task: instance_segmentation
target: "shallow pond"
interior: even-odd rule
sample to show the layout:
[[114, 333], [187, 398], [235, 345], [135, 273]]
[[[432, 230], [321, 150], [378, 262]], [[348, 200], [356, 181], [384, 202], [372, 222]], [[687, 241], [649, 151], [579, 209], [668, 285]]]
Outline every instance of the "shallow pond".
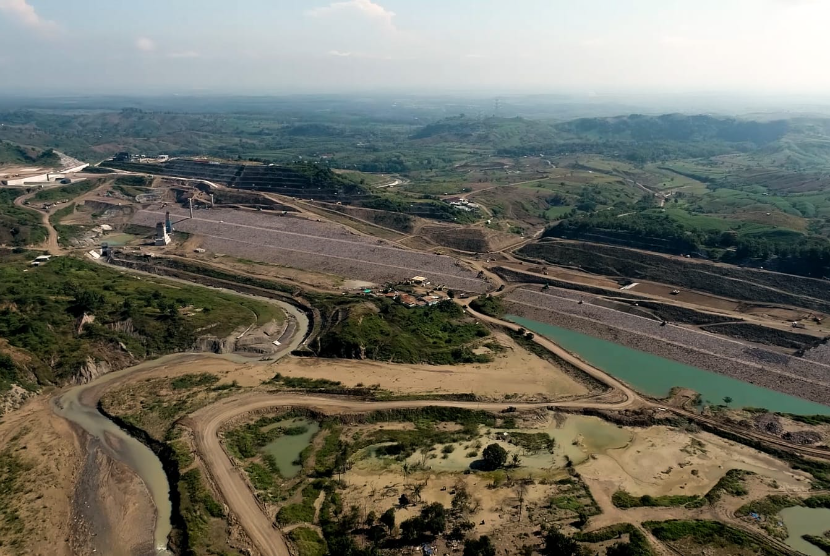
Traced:
[[303, 426], [307, 428], [306, 432], [298, 435], [284, 435], [280, 437], [263, 447], [263, 452], [271, 455], [275, 458], [281, 475], [286, 478], [293, 478], [302, 470], [302, 466], [294, 463], [299, 457], [303, 449], [310, 445], [313, 437], [321, 429], [317, 422], [299, 418], [282, 421], [269, 425], [262, 430], [267, 431], [281, 426], [286, 428]]
[[135, 240], [137, 236], [131, 234], [123, 233], [114, 233], [110, 234], [107, 234], [101, 237], [99, 241], [107, 244], [111, 246], [122, 246], [127, 244]]
[[819, 414], [830, 415], [830, 407], [743, 382], [739, 380], [649, 354], [604, 340], [558, 327], [514, 316], [506, 318], [536, 333], [551, 339], [564, 348], [611, 375], [622, 380], [640, 392], [653, 397], [667, 397], [672, 387], [686, 387], [700, 393], [704, 400], [718, 405], [725, 396], [732, 397], [731, 407], [757, 407], [775, 411], [806, 415]]
[[789, 535], [785, 542], [789, 546], [796, 550], [809, 556], [825, 556], [824, 551], [801, 538], [805, 535], [821, 536], [830, 529], [830, 509], [821, 508], [791, 507], [781, 511], [780, 516], [787, 528]]
[[[527, 470], [547, 470], [564, 468], [568, 460], [576, 464], [586, 461], [591, 454], [604, 452], [605, 450], [625, 447], [633, 437], [628, 431], [595, 417], [569, 415], [560, 427], [553, 423], [543, 428], [519, 429], [514, 432], [538, 433], [543, 431], [555, 439], [556, 445], [553, 455], [545, 450], [535, 454], [521, 455], [521, 468]], [[468, 457], [469, 447], [477, 441], [457, 443], [453, 445], [454, 449], [445, 459], [440, 446], [432, 452], [436, 457], [428, 458], [425, 463], [432, 469], [438, 471], [458, 472], [469, 468], [472, 463], [479, 460], [483, 447], [493, 443], [499, 444], [510, 454], [524, 452], [519, 446], [510, 443], [509, 436], [512, 431], [505, 429], [491, 429], [489, 434], [478, 439], [482, 446], [476, 457]], [[421, 453], [416, 453], [407, 460], [411, 465], [419, 464], [424, 461]]]

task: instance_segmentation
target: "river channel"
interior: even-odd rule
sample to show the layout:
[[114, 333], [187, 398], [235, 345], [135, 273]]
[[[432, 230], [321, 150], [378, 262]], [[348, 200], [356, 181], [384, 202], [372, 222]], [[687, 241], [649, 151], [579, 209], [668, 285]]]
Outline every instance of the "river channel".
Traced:
[[[159, 554], [167, 554], [168, 538], [172, 529], [171, 520], [172, 511], [169, 485], [160, 461], [148, 447], [129, 435], [98, 411], [97, 403], [110, 384], [129, 375], [161, 367], [182, 358], [207, 355], [190, 353], [169, 355], [102, 376], [90, 383], [72, 388], [54, 399], [51, 404], [56, 414], [78, 425], [88, 434], [97, 439], [111, 457], [129, 466], [140, 478], [146, 487], [156, 509], [156, 520], [154, 534], [156, 550]], [[279, 306], [290, 316], [289, 325], [296, 322], [296, 327], [289, 343], [278, 357], [288, 354], [302, 343], [308, 328], [308, 320], [305, 314], [289, 304], [272, 300], [267, 300]], [[252, 363], [259, 360], [232, 354], [218, 356], [211, 353], [210, 357], [221, 357], [230, 361]]]
[[732, 397], [731, 407], [755, 407], [781, 412], [805, 415], [830, 415], [830, 407], [764, 388], [722, 375], [649, 354], [608, 341], [558, 327], [511, 315], [505, 318], [555, 342], [592, 365], [621, 380], [642, 393], [657, 398], [667, 397], [672, 387], [685, 387], [700, 393], [705, 403], [722, 404], [725, 396]]

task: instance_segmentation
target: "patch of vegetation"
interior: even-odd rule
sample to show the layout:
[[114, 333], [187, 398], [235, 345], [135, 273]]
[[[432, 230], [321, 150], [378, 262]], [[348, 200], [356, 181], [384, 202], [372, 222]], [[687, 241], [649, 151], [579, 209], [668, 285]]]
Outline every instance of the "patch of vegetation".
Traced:
[[830, 424], [830, 415], [807, 415], [785, 414], [781, 414], [781, 415], [798, 422], [813, 426], [817, 426], [825, 424]]
[[476, 322], [466, 319], [462, 308], [449, 300], [433, 306], [408, 308], [385, 299], [372, 300], [378, 311], [367, 309], [362, 298], [360, 304], [347, 309], [347, 317], [324, 332], [319, 340], [319, 355], [325, 357], [336, 357], [354, 359], [370, 359], [404, 363], [454, 364], [465, 363], [480, 363], [492, 361], [489, 356], [475, 354], [469, 346], [473, 342], [489, 335], [487, 328]]
[[750, 471], [738, 469], [733, 469], [728, 471], [704, 497], [708, 503], [715, 503], [725, 494], [736, 497], [744, 496], [749, 493], [745, 485], [745, 478], [756, 474]]
[[712, 546], [728, 550], [735, 547], [745, 549], [755, 554], [762, 554], [766, 556], [779, 556], [783, 554], [773, 547], [761, 545], [747, 534], [739, 530], [719, 522], [702, 520], [673, 520], [662, 522], [644, 522], [643, 526], [649, 530], [658, 539], [665, 542], [675, 542], [687, 539], [699, 545]]
[[297, 548], [300, 556], [324, 556], [328, 553], [325, 541], [321, 538], [315, 530], [305, 527], [297, 527], [290, 532], [288, 536]]
[[15, 507], [17, 499], [24, 494], [23, 478], [31, 470], [33, 466], [21, 458], [17, 451], [19, 447], [18, 442], [21, 432], [0, 451], [0, 548], [4, 548], [17, 551], [28, 528], [26, 524]]
[[[384, 429], [372, 431], [362, 437], [348, 448], [352, 452], [377, 444], [387, 444], [376, 449], [376, 455], [393, 457], [401, 462], [420, 450], [424, 454], [435, 446], [468, 442], [478, 437], [480, 426], [494, 427], [496, 422], [495, 416], [486, 412], [457, 408], [433, 406], [424, 408], [381, 411], [372, 412], [364, 418], [367, 423], [392, 422], [410, 422], [415, 424], [414, 430], [390, 430]], [[455, 423], [461, 425], [461, 430], [446, 430], [439, 427], [439, 423]]]
[[315, 455], [315, 475], [322, 477], [327, 477], [332, 475], [335, 471], [339, 461], [338, 456], [344, 460], [348, 450], [341, 441], [342, 427], [332, 422], [324, 422], [323, 427], [327, 432], [322, 445]]
[[488, 470], [495, 470], [504, 467], [507, 462], [508, 454], [506, 450], [496, 443], [493, 443], [484, 448], [482, 455], [482, 459], [484, 464], [484, 468]]
[[504, 315], [505, 311], [501, 297], [491, 295], [483, 294], [471, 302], [470, 305], [472, 309], [478, 312], [489, 316], [498, 318]]
[[261, 449], [278, 438], [285, 435], [291, 436], [300, 435], [306, 433], [308, 428], [304, 426], [270, 426], [290, 418], [290, 414], [276, 416], [266, 416], [258, 419], [252, 423], [248, 423], [227, 431], [225, 435], [225, 442], [228, 450], [235, 456], [244, 460], [258, 456]]
[[91, 191], [101, 183], [95, 180], [86, 180], [64, 186], [42, 189], [32, 197], [32, 201], [40, 203], [51, 203], [65, 199], [72, 199]]
[[576, 496], [570, 495], [560, 495], [552, 498], [551, 501], [551, 506], [559, 509], [577, 512], [585, 506]]
[[640, 529], [631, 524], [626, 523], [622, 523], [603, 528], [598, 530], [586, 533], [578, 532], [574, 534], [573, 539], [580, 542], [589, 543], [595, 543], [606, 542], [615, 539], [621, 539], [623, 535], [628, 535], [628, 542], [624, 543], [620, 542], [608, 548], [606, 553], [613, 556], [652, 556], [654, 553], [646, 537]]
[[200, 374], [186, 374], [171, 380], [170, 385], [174, 390], [191, 389], [200, 387], [211, 386], [220, 380], [218, 376], [208, 373], [202, 373]]
[[23, 193], [19, 190], [0, 187], [0, 244], [22, 247], [41, 244], [48, 236], [48, 230], [42, 225], [40, 215], [35, 211], [14, 205], [14, 200]]
[[179, 483], [177, 487], [180, 495], [180, 509], [187, 533], [187, 543], [190, 550], [199, 553], [205, 550], [212, 545], [211, 535], [212, 519], [220, 520], [224, 526], [224, 508], [213, 498], [205, 485], [200, 472], [198, 468], [194, 468], [181, 474]]
[[803, 539], [824, 551], [825, 553], [830, 555], [830, 535], [821, 536], [809, 535], [803, 535]]
[[776, 516], [785, 508], [804, 505], [803, 501], [796, 497], [784, 495], [770, 495], [762, 499], [753, 501], [740, 507], [735, 514], [741, 516], [746, 516], [752, 513], [769, 517]]
[[119, 175], [113, 184], [118, 186], [139, 187], [144, 187], [149, 186], [152, 182], [152, 178], [140, 175]]
[[51, 168], [56, 167], [60, 164], [60, 157], [51, 149], [43, 150], [31, 147], [27, 147], [9, 142], [5, 141], [0, 141], [0, 165], [30, 165], [47, 167]]
[[548, 434], [540, 432], [535, 433], [511, 432], [509, 436], [509, 442], [523, 448], [527, 453], [534, 454], [544, 451], [552, 452], [555, 448], [555, 439]]
[[[211, 333], [222, 337], [240, 326], [250, 324], [252, 306], [264, 314], [273, 314], [275, 308], [255, 301], [192, 286], [169, 286], [154, 280], [139, 280], [110, 269], [70, 257], [57, 257], [35, 269], [28, 265], [30, 256], [23, 254], [0, 254], [0, 297], [3, 301], [0, 311], [0, 336], [30, 357], [30, 368], [40, 384], [56, 384], [72, 378], [89, 361], [107, 360], [115, 366], [137, 362], [149, 357], [191, 349], [201, 329], [209, 328]], [[86, 323], [79, 335], [77, 326], [83, 314], [95, 316], [94, 322]]]
[[313, 523], [315, 512], [314, 503], [326, 486], [326, 481], [318, 479], [305, 486], [302, 491], [302, 500], [300, 503], [290, 504], [282, 507], [277, 514], [276, 519], [277, 523], [282, 526], [303, 522], [308, 523]]
[[627, 509], [639, 507], [672, 507], [685, 506], [689, 504], [693, 504], [699, 500], [699, 496], [675, 495], [670, 495], [654, 497], [649, 495], [645, 495], [638, 497], [633, 496], [625, 491], [619, 490], [614, 493], [612, 497], [612, 503], [617, 507], [623, 509]]

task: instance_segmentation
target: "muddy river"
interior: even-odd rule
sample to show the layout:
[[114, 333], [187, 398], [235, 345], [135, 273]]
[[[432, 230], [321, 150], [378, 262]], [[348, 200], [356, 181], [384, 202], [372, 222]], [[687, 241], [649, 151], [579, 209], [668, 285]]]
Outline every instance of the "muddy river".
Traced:
[[[146, 487], [156, 509], [156, 515], [154, 535], [156, 550], [159, 554], [167, 554], [168, 537], [171, 531], [171, 515], [170, 488], [160, 461], [149, 448], [129, 435], [98, 411], [97, 404], [108, 385], [128, 375], [164, 366], [177, 359], [199, 354], [176, 354], [166, 356], [125, 369], [107, 374], [87, 384], [72, 388], [53, 400], [53, 408], [56, 414], [78, 425], [87, 433], [97, 439], [111, 457], [125, 464], [138, 475]], [[297, 325], [296, 331], [286, 349], [280, 353], [281, 357], [300, 346], [308, 327], [307, 317], [295, 307], [282, 302], [272, 301], [292, 316]], [[233, 361], [250, 363], [257, 360], [237, 355], [224, 355], [220, 357]]]

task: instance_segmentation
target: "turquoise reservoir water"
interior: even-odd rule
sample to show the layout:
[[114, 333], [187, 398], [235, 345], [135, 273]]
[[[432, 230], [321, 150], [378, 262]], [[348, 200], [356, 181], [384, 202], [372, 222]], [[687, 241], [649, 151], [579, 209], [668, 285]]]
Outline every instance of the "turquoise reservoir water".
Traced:
[[536, 333], [551, 339], [567, 350], [578, 355], [587, 362], [622, 380], [644, 394], [655, 397], [667, 397], [672, 387], [686, 387], [700, 393], [705, 401], [719, 405], [726, 396], [732, 397], [731, 407], [757, 407], [775, 411], [806, 415], [815, 414], [830, 415], [830, 407], [766, 389], [722, 375], [686, 365], [566, 329], [510, 315], [506, 318]]

